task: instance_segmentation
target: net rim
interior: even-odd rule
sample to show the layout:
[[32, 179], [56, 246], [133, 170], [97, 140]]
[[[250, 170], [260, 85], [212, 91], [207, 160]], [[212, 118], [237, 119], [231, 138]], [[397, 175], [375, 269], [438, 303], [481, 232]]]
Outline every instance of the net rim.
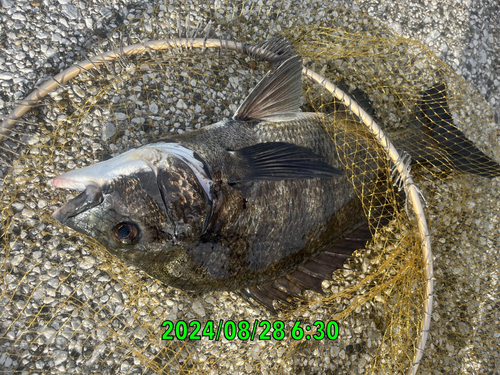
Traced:
[[[350, 96], [324, 77], [308, 68], [303, 67], [302, 74], [319, 84], [350, 109], [363, 123], [390, 158], [401, 177], [407, 198], [411, 202], [418, 224], [424, 268], [425, 285], [422, 317], [420, 323], [420, 333], [415, 347], [412, 366], [408, 369], [407, 374], [416, 374], [423, 355], [430, 328], [433, 306], [434, 282], [433, 261], [429, 230], [421, 198], [421, 193], [415, 183], [403, 158], [380, 127], [369, 114], [360, 107]], [[78, 75], [91, 69], [124, 57], [157, 50], [164, 50], [174, 48], [187, 48], [196, 49], [217, 48], [235, 51], [241, 54], [248, 52], [250, 47], [251, 53], [269, 58], [276, 57], [260, 48], [239, 42], [219, 39], [195, 38], [177, 38], [173, 39], [160, 39], [121, 47], [86, 59], [74, 64], [50, 79], [32, 92], [22, 101], [23, 103], [15, 107], [3, 121], [0, 127], [0, 143], [22, 116], [28, 112], [38, 102], [60, 86]]]

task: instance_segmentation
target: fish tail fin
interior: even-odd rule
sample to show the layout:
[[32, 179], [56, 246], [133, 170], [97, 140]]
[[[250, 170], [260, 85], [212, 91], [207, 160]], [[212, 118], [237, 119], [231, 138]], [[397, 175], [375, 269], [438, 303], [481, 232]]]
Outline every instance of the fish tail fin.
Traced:
[[[391, 140], [397, 148], [408, 152], [414, 162], [429, 163], [439, 168], [450, 169], [470, 174], [491, 178], [500, 176], [500, 164], [485, 154], [475, 146], [473, 142], [466, 138], [465, 134], [454, 125], [448, 101], [447, 89], [444, 82], [438, 82], [428, 89], [422, 92], [420, 100], [409, 127], [403, 130], [389, 133]], [[375, 112], [373, 105], [365, 92], [358, 88], [351, 90], [343, 78], [338, 84], [339, 88], [350, 95], [369, 115], [374, 116]], [[345, 113], [347, 117], [352, 116], [358, 120], [356, 116], [350, 113], [341, 103], [336, 109], [337, 113]]]
[[448, 101], [446, 85], [442, 82], [434, 85], [423, 93], [412, 123], [412, 128], [417, 131], [418, 142], [409, 140], [413, 145], [409, 151], [414, 161], [429, 162], [438, 167], [450, 168], [462, 172], [492, 178], [500, 175], [500, 165], [481, 151], [454, 125]]
[[278, 279], [262, 284], [245, 288], [238, 293], [248, 301], [254, 302], [265, 307], [271, 312], [276, 313], [273, 302], [278, 301], [288, 304], [292, 303], [294, 298], [299, 297], [304, 290], [311, 290], [324, 294], [322, 286], [322, 281], [332, 279], [332, 273], [338, 269], [342, 269], [346, 260], [351, 257], [354, 251], [365, 248], [366, 243], [371, 240], [372, 235], [367, 221], [363, 221], [350, 233], [343, 239], [333, 245], [325, 251], [320, 253], [308, 262]]

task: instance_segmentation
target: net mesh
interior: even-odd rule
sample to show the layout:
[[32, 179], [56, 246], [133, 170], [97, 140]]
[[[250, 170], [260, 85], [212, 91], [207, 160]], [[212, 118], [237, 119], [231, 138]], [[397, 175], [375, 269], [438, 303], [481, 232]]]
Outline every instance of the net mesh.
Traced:
[[[230, 292], [190, 293], [166, 287], [139, 270], [122, 263], [93, 241], [55, 223], [50, 213], [75, 195], [51, 187], [50, 180], [58, 174], [87, 165], [168, 135], [190, 131], [230, 117], [268, 69], [267, 63], [229, 51], [174, 48], [120, 59], [84, 73], [58, 88], [19, 122], [1, 145], [2, 161], [11, 165], [3, 180], [1, 203], [2, 227], [0, 321], [0, 372], [5, 373], [118, 373], [135, 374], [166, 373], [401, 373], [411, 367], [420, 327], [425, 282], [418, 230], [412, 212], [400, 202], [401, 192], [391, 173], [391, 164], [359, 123], [321, 87], [304, 78], [304, 110], [330, 114], [325, 121], [367, 214], [374, 237], [365, 250], [359, 251], [324, 285], [325, 295], [307, 291], [291, 306], [281, 305], [277, 316], [253, 306]], [[492, 113], [479, 94], [422, 44], [399, 36], [369, 17], [340, 7], [280, 2], [262, 6], [220, 1], [203, 11], [176, 2], [146, 10], [142, 16], [131, 20], [94, 48], [105, 51], [125, 45], [175, 36], [207, 35], [256, 44], [279, 34], [289, 38], [307, 66], [342, 86], [361, 102], [372, 103], [373, 115], [396, 145], [412, 154], [427, 150], [412, 123], [427, 90], [436, 83], [444, 83], [453, 123], [487, 155], [500, 161], [500, 148], [494, 141]], [[428, 203], [426, 214], [432, 236], [436, 282], [433, 321], [420, 372], [425, 373], [494, 373], [500, 365], [498, 287], [500, 215], [498, 180], [463, 173], [452, 163], [440, 164], [438, 159], [412, 166], [412, 172]], [[187, 340], [161, 341], [164, 320], [196, 320], [201, 322], [283, 320], [289, 331], [297, 320], [310, 324], [317, 320], [338, 320], [341, 331], [337, 340], [227, 340]], [[366, 183], [363, 172], [378, 175], [376, 183]], [[306, 24], [311, 14], [316, 14], [316, 23]], [[200, 32], [211, 22], [210, 31]], [[268, 16], [258, 21], [260, 13]]]

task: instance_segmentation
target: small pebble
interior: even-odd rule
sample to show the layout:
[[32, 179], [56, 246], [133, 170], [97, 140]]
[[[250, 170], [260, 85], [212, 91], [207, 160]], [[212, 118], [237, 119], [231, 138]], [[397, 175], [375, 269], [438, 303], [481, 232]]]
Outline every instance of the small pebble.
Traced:
[[71, 4], [63, 4], [61, 7], [61, 13], [67, 17], [71, 20], [74, 20], [78, 18], [78, 9], [74, 6]]

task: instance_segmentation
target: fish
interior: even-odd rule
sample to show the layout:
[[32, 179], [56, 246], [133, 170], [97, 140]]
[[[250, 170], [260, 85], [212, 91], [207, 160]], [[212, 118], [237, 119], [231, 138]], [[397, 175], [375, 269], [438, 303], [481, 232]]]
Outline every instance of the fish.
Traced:
[[[370, 213], [366, 212], [353, 184], [370, 186], [375, 183], [386, 162], [380, 148], [367, 131], [362, 138], [354, 138], [347, 127], [335, 126], [335, 116], [300, 111], [302, 99], [302, 57], [291, 54], [269, 71], [244, 100], [231, 119], [217, 122], [198, 130], [164, 138], [98, 163], [65, 173], [53, 179], [52, 184], [58, 188], [78, 190], [82, 192], [52, 214], [58, 222], [96, 240], [112, 254], [169, 286], [190, 291], [233, 290], [273, 310], [273, 300], [287, 301], [306, 289], [322, 292], [321, 282], [342, 266], [355, 250], [363, 248], [372, 236], [369, 226]], [[419, 107], [413, 125], [421, 138], [433, 137], [430, 122], [445, 122], [445, 127], [453, 126], [446, 113], [436, 113], [432, 101], [447, 106], [442, 87], [435, 86], [423, 93], [423, 99], [432, 99]], [[348, 165], [345, 160], [346, 154], [363, 162]], [[435, 158], [421, 152], [415, 159]], [[449, 141], [437, 138], [434, 143], [448, 145]], [[336, 142], [344, 142], [341, 153]], [[333, 127], [337, 140], [332, 139]], [[414, 152], [411, 146], [406, 146], [409, 152]], [[463, 136], [455, 132], [454, 137]]]
[[454, 126], [453, 119], [447, 97], [447, 86], [443, 81], [434, 84], [428, 89], [421, 92], [421, 98], [418, 103], [412, 120], [404, 131], [393, 132], [390, 137], [400, 150], [408, 153], [415, 163], [426, 164], [445, 172], [452, 170], [462, 173], [480, 176], [491, 179], [500, 176], [500, 166], [497, 162], [477, 148], [465, 135], [461, 130]]

